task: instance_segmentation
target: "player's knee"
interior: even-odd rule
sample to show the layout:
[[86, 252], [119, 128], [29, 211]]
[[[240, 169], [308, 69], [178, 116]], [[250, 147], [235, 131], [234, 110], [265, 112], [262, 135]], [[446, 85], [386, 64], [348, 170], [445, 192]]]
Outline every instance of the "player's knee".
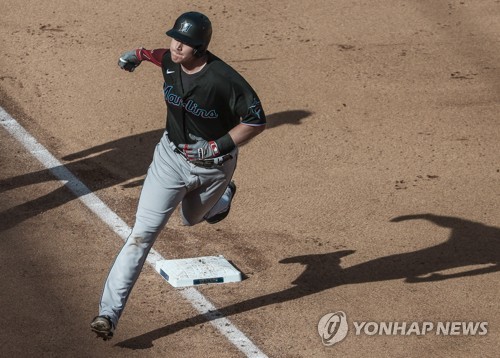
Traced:
[[186, 217], [182, 216], [182, 222], [184, 226], [193, 226], [199, 223], [202, 220], [197, 220], [187, 219]]
[[181, 210], [180, 214], [181, 218], [181, 220], [184, 226], [193, 226], [199, 223], [203, 220], [203, 218], [193, 217], [189, 215], [185, 215], [185, 213]]
[[133, 228], [133, 232], [136, 236], [143, 237], [147, 237], [151, 235], [155, 235], [157, 233], [161, 231], [166, 224], [168, 220], [168, 218], [158, 216], [154, 215], [146, 216], [148, 215], [137, 215], [135, 223]]
[[154, 242], [157, 235], [154, 233], [144, 233], [140, 234], [136, 233], [131, 233], [126, 242], [127, 247], [128, 246], [141, 248], [150, 246]]

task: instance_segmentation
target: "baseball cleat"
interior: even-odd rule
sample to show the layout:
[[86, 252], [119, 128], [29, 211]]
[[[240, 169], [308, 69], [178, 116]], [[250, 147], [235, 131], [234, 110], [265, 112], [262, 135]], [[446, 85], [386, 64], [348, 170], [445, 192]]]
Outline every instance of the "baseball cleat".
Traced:
[[113, 335], [114, 328], [109, 316], [99, 316], [95, 317], [90, 326], [91, 326], [91, 330], [97, 334], [97, 338], [101, 338], [105, 341], [110, 339], [114, 336]]
[[[229, 213], [231, 207], [231, 203], [230, 202], [226, 211], [225, 211], [215, 215], [209, 218], [206, 218], [205, 221], [210, 224], [214, 224], [219, 222], [226, 218]], [[231, 189], [232, 193], [231, 202], [236, 192], [236, 186], [234, 182], [235, 181], [231, 181], [228, 186]]]

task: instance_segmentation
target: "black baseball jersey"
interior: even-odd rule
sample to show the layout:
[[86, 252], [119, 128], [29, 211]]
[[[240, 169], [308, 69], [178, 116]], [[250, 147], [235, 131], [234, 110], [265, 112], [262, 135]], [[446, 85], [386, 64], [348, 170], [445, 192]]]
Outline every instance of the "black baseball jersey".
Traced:
[[266, 118], [257, 94], [244, 78], [234, 69], [216, 56], [208, 51], [208, 61], [201, 71], [195, 74], [189, 75], [183, 72], [180, 65], [172, 62], [169, 50], [162, 49], [150, 51], [141, 48], [137, 52], [139, 59], [153, 62], [161, 67], [164, 79], [163, 91], [167, 107], [166, 129], [169, 134], [170, 140], [176, 144], [193, 143], [187, 134], [191, 134], [208, 140], [215, 140], [225, 135], [234, 127], [240, 123], [253, 126], [266, 125]]

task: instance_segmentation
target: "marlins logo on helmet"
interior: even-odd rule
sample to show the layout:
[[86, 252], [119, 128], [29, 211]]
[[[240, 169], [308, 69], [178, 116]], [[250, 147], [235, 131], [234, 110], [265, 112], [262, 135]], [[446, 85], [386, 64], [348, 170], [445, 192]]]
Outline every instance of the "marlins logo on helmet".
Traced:
[[187, 33], [190, 29], [192, 26], [192, 24], [186, 21], [185, 21], [183, 22], [182, 22], [180, 27], [179, 30], [179, 31], [183, 33]]

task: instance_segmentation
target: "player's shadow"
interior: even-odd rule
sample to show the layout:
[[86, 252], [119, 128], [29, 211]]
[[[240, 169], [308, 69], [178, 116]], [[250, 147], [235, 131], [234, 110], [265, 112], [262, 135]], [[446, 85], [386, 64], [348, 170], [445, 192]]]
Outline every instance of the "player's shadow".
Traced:
[[[187, 328], [213, 320], [221, 316], [226, 317], [270, 305], [294, 300], [329, 289], [344, 285], [403, 279], [406, 283], [433, 282], [449, 279], [490, 273], [499, 271], [500, 255], [500, 228], [459, 218], [429, 214], [399, 216], [390, 221], [395, 222], [422, 219], [451, 230], [450, 238], [445, 242], [425, 249], [382, 257], [348, 267], [341, 267], [341, 258], [353, 254], [355, 250], [345, 250], [324, 254], [316, 254], [293, 257], [281, 260], [280, 263], [287, 264], [299, 263], [305, 266], [303, 273], [292, 282], [293, 286], [283, 291], [271, 293], [227, 306], [205, 315], [201, 314], [157, 329], [139, 336], [128, 339], [117, 344], [118, 346], [134, 349], [144, 349], [152, 346], [155, 340]], [[451, 273], [442, 273], [448, 269]]]
[[[141, 178], [146, 172], [151, 160], [154, 148], [162, 134], [163, 130], [157, 130], [130, 136], [96, 146], [67, 156], [61, 159], [68, 162], [63, 166], [83, 182], [91, 192], [96, 192], [102, 189], [121, 184], [125, 187], [139, 185]], [[58, 188], [34, 199], [12, 207], [0, 213], [0, 231], [8, 229], [32, 217], [70, 202], [77, 197], [65, 186], [60, 186], [58, 182]], [[17, 188], [59, 180], [47, 169], [37, 171], [5, 179], [0, 181], [0, 193]], [[65, 168], [56, 167], [51, 170], [55, 173]], [[44, 191], [42, 186], [39, 191]], [[132, 180], [137, 177], [137, 181]]]
[[267, 116], [267, 129], [272, 129], [284, 125], [298, 125], [302, 124], [302, 120], [310, 116], [312, 112], [304, 110], [294, 110], [290, 111], [286, 111], [271, 114]]
[[[142, 185], [144, 177], [152, 159], [154, 149], [165, 130], [159, 129], [114, 140], [67, 156], [61, 159], [67, 162], [63, 165], [89, 188], [90, 192], [96, 192], [100, 190], [119, 185], [124, 189]], [[0, 232], [13, 227], [25, 220], [74, 200], [75, 196], [64, 185], [37, 198], [10, 208], [0, 213]], [[0, 193], [25, 186], [39, 184], [56, 180], [51, 171], [46, 169], [5, 179], [0, 180]], [[309, 116], [311, 112], [300, 110], [293, 110], [267, 115], [268, 130], [287, 124], [298, 125], [305, 118]], [[62, 168], [52, 168], [54, 172]]]

